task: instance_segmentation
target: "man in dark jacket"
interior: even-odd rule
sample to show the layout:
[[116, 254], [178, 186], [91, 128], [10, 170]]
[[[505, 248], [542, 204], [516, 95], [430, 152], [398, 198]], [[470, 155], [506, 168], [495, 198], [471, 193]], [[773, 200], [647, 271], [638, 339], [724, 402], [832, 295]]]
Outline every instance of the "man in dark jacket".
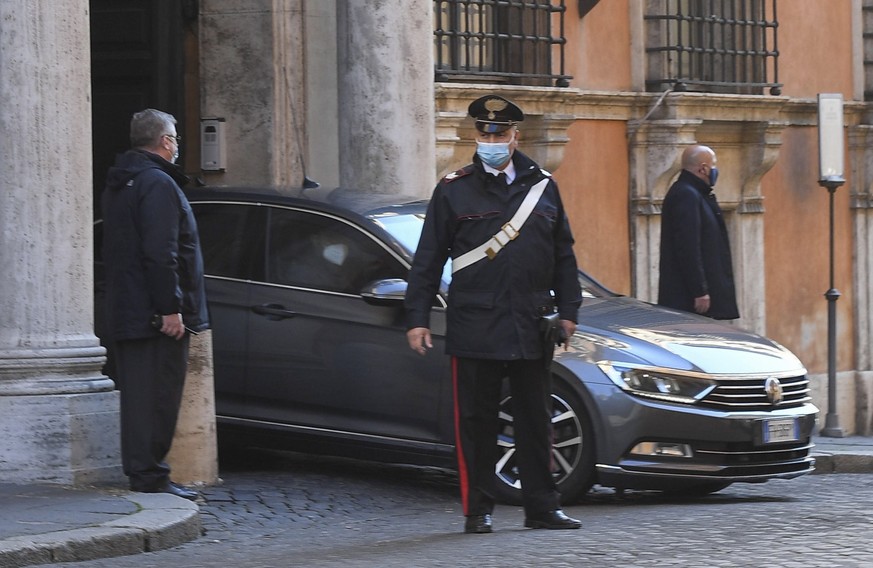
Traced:
[[694, 145], [685, 149], [682, 156], [682, 170], [679, 177], [669, 190], [663, 203], [662, 214], [660, 259], [659, 304], [669, 307], [708, 316], [715, 319], [737, 319], [739, 315], [736, 301], [729, 238], [721, 210], [712, 191], [718, 174], [716, 153], [708, 146]]
[[134, 492], [164, 492], [190, 499], [197, 498], [195, 492], [175, 484], [170, 479], [170, 469], [164, 460], [171, 446], [180, 407], [188, 356], [189, 334], [208, 329], [202, 258], [195, 220], [190, 206], [179, 186], [188, 180], [173, 163], [178, 155], [179, 141], [173, 116], [151, 108], [132, 115], [130, 136], [133, 149], [120, 156], [108, 173], [107, 184], [102, 196], [103, 220], [103, 256], [106, 278], [106, 311], [108, 340], [113, 350], [121, 399], [122, 464]]
[[[443, 178], [434, 190], [410, 274], [405, 305], [409, 346], [423, 355], [432, 345], [428, 319], [444, 265], [450, 255], [454, 262], [447, 319], [446, 352], [452, 356], [455, 393], [456, 441], [466, 533], [491, 533], [499, 427], [498, 412], [502, 379], [508, 376], [513, 396], [514, 428], [527, 528], [578, 529], [582, 523], [563, 514], [551, 469], [551, 375], [547, 364], [554, 346], [544, 347], [540, 327], [542, 316], [557, 311], [564, 334], [573, 335], [581, 299], [572, 236], [556, 183], [528, 157], [516, 150], [519, 136], [517, 123], [525, 118], [520, 108], [502, 97], [490, 95], [475, 100], [468, 108], [477, 128], [477, 150], [473, 163]], [[531, 214], [520, 221], [516, 212], [527, 207]], [[543, 191], [538, 199], [525, 201], [528, 194]]]

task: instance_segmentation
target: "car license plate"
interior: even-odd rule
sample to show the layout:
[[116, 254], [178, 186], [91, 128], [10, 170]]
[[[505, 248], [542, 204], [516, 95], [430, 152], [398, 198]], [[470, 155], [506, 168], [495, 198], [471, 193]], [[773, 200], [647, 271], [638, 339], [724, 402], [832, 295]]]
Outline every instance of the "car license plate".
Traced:
[[797, 441], [799, 438], [797, 421], [791, 417], [787, 419], [772, 419], [763, 421], [762, 439], [764, 444]]

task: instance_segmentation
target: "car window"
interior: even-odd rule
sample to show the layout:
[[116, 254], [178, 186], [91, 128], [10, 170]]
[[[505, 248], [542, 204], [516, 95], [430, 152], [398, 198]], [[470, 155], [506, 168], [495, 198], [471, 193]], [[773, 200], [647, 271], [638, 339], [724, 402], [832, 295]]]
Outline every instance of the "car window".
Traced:
[[272, 283], [360, 295], [362, 287], [373, 281], [389, 278], [405, 278], [407, 272], [397, 259], [371, 237], [356, 226], [339, 219], [325, 215], [283, 208], [272, 208], [267, 251], [267, 281]]
[[197, 221], [206, 275], [242, 279], [259, 279], [262, 273], [265, 226], [266, 213], [263, 207], [243, 204], [193, 202], [192, 206]]
[[[417, 248], [425, 219], [424, 214], [410, 214], [382, 213], [370, 217], [375, 223], [383, 228], [393, 236], [407, 250], [413, 254]], [[452, 270], [450, 258], [444, 266], [442, 274], [442, 290], [447, 290], [451, 280]]]

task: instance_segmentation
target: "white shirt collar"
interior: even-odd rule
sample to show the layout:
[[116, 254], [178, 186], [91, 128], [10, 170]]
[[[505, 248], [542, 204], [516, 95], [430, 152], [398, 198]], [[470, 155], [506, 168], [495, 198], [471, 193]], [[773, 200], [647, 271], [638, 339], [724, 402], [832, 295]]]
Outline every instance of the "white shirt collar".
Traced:
[[514, 164], [511, 158], [508, 164], [503, 170], [499, 170], [488, 165], [483, 162], [482, 164], [486, 172], [491, 174], [497, 176], [501, 173], [505, 173], [507, 180], [507, 184], [511, 184], [515, 180], [516, 174]]

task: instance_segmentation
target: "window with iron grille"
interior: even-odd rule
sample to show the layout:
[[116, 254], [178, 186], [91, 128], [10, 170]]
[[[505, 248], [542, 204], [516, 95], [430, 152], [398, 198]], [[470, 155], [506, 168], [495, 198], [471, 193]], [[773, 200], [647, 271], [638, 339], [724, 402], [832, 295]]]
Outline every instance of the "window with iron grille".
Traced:
[[647, 90], [660, 91], [668, 89], [740, 94], [762, 94], [766, 88], [773, 95], [781, 94], [781, 85], [778, 81], [777, 14], [777, 0], [647, 0], [645, 17], [647, 42]]
[[863, 0], [862, 8], [863, 26], [863, 43], [865, 88], [864, 97], [867, 102], [873, 100], [873, 0]]
[[564, 0], [434, 0], [435, 73], [437, 81], [460, 80], [535, 86], [544, 85], [569, 86], [570, 76], [564, 75], [564, 16], [566, 9]]

